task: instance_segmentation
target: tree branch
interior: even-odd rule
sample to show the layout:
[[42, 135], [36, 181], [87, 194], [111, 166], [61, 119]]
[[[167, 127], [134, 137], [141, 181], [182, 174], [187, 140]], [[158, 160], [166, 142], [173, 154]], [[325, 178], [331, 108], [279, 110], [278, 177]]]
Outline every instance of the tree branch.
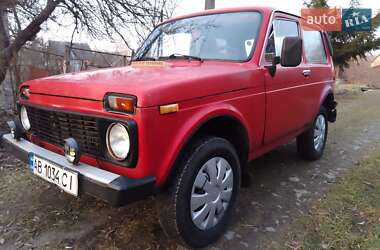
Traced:
[[56, 8], [63, 0], [48, 0], [46, 6], [25, 29], [19, 32], [16, 36], [14, 40], [10, 45], [7, 52], [7, 57], [11, 58], [12, 54], [17, 53], [25, 43], [33, 39], [41, 29], [41, 25], [49, 18], [52, 13]]

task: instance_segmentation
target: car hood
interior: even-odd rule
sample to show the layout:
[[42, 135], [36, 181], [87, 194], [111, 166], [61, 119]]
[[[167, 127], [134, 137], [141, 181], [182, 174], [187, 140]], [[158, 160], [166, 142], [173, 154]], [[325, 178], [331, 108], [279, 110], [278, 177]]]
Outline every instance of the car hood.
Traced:
[[118, 68], [112, 68], [100, 70], [66, 74], [33, 80], [25, 83], [22, 85], [29, 85], [31, 94], [41, 94], [102, 101], [107, 93], [119, 93], [137, 96], [138, 107], [147, 107], [176, 102], [247, 88], [251, 75], [245, 64], [225, 62], [210, 62], [182, 61], [176, 61], [174, 62], [167, 62], [147, 64], [144, 66], [139, 64]]

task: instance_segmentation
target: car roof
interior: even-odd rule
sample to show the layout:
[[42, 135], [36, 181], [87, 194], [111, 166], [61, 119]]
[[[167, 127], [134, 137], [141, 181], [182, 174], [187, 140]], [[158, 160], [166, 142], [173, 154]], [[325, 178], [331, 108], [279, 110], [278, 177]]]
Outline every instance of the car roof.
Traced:
[[[181, 19], [199, 16], [201, 16], [213, 14], [218, 14], [234, 12], [253, 11], [258, 11], [265, 15], [270, 15], [274, 12], [291, 16], [298, 18], [303, 19], [302, 17], [294, 14], [279, 10], [275, 9], [271, 7], [248, 6], [247, 6], [243, 7], [227, 8], [214, 9], [197, 12], [192, 13], [184, 15], [177, 16], [166, 20], [161, 23], [162, 24], [173, 21]], [[316, 24], [313, 26], [320, 27], [322, 26]]]
[[207, 15], [214, 14], [219, 14], [232, 12], [253, 11], [258, 11], [264, 14], [271, 14], [276, 9], [269, 7], [264, 7], [250, 6], [245, 6], [247, 7], [226, 8], [214, 9], [197, 12], [192, 13], [175, 17], [166, 20], [161, 24], [177, 20], [192, 17]]

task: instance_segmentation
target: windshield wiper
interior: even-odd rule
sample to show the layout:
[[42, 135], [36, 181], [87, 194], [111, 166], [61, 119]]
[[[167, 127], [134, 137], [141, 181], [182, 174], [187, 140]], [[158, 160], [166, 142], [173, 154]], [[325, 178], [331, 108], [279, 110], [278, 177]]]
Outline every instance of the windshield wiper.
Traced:
[[201, 62], [205, 61], [201, 58], [196, 56], [187, 55], [176, 53], [171, 55], [167, 58], [172, 59], [183, 58], [191, 60], [197, 60]]

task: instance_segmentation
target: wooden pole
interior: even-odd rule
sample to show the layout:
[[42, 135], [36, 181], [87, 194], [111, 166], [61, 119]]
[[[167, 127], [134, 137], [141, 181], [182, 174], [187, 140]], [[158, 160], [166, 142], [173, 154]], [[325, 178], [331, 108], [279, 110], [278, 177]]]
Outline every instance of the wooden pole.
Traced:
[[11, 89], [13, 97], [13, 110], [16, 114], [17, 112], [17, 95], [19, 87], [21, 83], [21, 75], [19, 64], [19, 52], [15, 54], [12, 64], [13, 66], [10, 68], [9, 73], [11, 80], [12, 87]]
[[215, 9], [215, 0], [205, 0], [205, 10], [211, 9]]
[[70, 62], [71, 58], [70, 57], [71, 51], [71, 47], [67, 46], [65, 46], [64, 62], [63, 69], [63, 73], [69, 73], [70, 71]]

